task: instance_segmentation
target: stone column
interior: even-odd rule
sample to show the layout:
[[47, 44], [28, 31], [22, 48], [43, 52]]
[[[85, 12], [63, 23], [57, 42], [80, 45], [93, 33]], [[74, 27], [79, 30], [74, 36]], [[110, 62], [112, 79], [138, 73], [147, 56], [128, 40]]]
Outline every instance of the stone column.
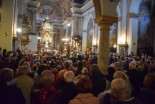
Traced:
[[2, 47], [2, 49], [7, 49], [8, 51], [12, 50], [13, 37], [14, 17], [14, 16], [15, 0], [2, 0], [2, 8], [1, 17], [1, 21], [0, 36], [0, 47]]
[[128, 43], [128, 53], [129, 55], [132, 51], [134, 54], [137, 54], [137, 47], [138, 33], [138, 14], [130, 13], [129, 16], [129, 30], [128, 41], [127, 39]]
[[95, 21], [100, 27], [100, 39], [99, 44], [100, 48], [99, 46], [98, 61], [98, 65], [100, 69], [103, 74], [106, 74], [107, 70], [109, 66], [109, 35], [110, 27], [113, 23], [117, 21], [117, 18], [113, 17], [105, 16], [101, 16], [97, 18], [96, 17]]

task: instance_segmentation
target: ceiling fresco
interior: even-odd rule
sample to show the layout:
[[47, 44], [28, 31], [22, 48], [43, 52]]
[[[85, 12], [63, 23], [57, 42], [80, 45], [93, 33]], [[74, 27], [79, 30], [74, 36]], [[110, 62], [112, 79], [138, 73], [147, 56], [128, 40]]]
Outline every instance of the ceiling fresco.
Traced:
[[74, 0], [37, 0], [40, 1], [40, 7], [38, 7], [38, 11], [37, 12], [36, 17], [38, 21], [42, 21], [48, 16], [50, 20], [54, 20], [58, 21], [65, 20], [66, 18], [71, 16], [71, 13], [70, 8], [72, 7], [73, 1]]

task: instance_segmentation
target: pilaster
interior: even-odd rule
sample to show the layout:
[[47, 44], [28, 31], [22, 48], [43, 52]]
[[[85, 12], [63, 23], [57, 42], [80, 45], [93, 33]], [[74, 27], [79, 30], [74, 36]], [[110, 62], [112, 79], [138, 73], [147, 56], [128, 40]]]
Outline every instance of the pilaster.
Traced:
[[7, 49], [8, 51], [12, 50], [13, 37], [14, 23], [14, 18], [15, 20], [14, 16], [15, 0], [2, 0], [2, 9], [1, 18], [1, 22], [0, 37], [0, 47], [2, 47], [2, 49]]
[[128, 48], [128, 54], [132, 53], [131, 52], [135, 54], [137, 54], [137, 47], [138, 33], [138, 19], [139, 15], [134, 13], [130, 13], [128, 14], [129, 20], [129, 32], [127, 42], [129, 47]]

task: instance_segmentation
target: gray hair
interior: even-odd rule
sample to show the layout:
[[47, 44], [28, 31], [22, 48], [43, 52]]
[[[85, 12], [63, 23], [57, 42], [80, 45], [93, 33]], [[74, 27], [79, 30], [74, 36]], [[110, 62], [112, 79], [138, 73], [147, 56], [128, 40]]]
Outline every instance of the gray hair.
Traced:
[[131, 91], [129, 86], [128, 83], [124, 80], [120, 78], [116, 78], [118, 79], [114, 79], [111, 83], [111, 94], [116, 97], [118, 101], [124, 101], [130, 99], [131, 95]]
[[1, 70], [0, 74], [0, 78], [1, 80], [6, 82], [11, 81], [14, 76], [14, 71], [12, 69], [8, 68], [5, 68]]
[[66, 83], [70, 83], [73, 82], [73, 81], [75, 77], [74, 73], [72, 71], [68, 71], [64, 73], [64, 79]]
[[52, 85], [55, 80], [55, 77], [53, 73], [49, 70], [44, 70], [41, 74], [40, 84], [42, 87], [50, 85]]
[[55, 77], [53, 73], [49, 70], [44, 70], [41, 74], [41, 79], [44, 80], [51, 80], [53, 82], [55, 79]]
[[17, 74], [20, 75], [26, 75], [30, 73], [31, 72], [29, 68], [30, 67], [28, 67], [25, 65], [22, 66], [18, 68], [20, 69], [16, 70], [18, 71]]
[[119, 78], [123, 79], [129, 83], [129, 78], [128, 77], [124, 72], [120, 71], [116, 71], [113, 76], [114, 79]]
[[129, 70], [133, 70], [136, 69], [136, 64], [133, 60], [129, 65]]

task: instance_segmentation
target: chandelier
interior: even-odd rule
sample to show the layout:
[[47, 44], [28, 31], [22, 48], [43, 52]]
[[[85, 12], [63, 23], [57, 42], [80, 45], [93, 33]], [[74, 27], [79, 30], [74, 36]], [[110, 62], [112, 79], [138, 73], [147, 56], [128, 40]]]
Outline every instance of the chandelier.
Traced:
[[52, 23], [49, 22], [49, 17], [45, 17], [47, 18], [43, 21], [43, 28], [44, 30], [48, 30], [48, 31], [52, 29]]

